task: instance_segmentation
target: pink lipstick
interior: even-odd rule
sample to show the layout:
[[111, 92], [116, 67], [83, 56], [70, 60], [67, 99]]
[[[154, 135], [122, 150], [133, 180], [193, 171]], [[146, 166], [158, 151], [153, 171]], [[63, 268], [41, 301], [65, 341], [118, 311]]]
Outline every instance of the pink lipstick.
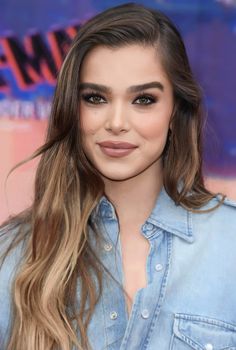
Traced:
[[137, 147], [136, 145], [127, 142], [111, 141], [105, 141], [103, 142], [99, 142], [98, 145], [99, 145], [101, 150], [104, 154], [109, 156], [112, 157], [122, 157], [127, 155], [134, 151]]

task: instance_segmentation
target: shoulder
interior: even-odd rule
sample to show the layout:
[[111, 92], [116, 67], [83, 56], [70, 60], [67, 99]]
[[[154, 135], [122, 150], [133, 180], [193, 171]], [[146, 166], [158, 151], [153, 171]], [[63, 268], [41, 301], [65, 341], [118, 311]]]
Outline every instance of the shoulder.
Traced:
[[[10, 223], [3, 226], [0, 229], [0, 260], [5, 253], [7, 249], [19, 240], [22, 235], [23, 238], [24, 233], [27, 232], [27, 225], [24, 224]], [[16, 251], [19, 250], [19, 246], [17, 250], [17, 246], [16, 244], [16, 249], [12, 249], [12, 251]], [[20, 247], [23, 244], [19, 244]]]
[[[233, 231], [236, 237], [236, 201], [233, 200], [226, 197], [220, 206], [216, 210], [216, 214], [219, 219], [227, 228], [227, 224], [228, 226], [233, 228]], [[217, 199], [219, 202], [220, 204], [221, 196], [218, 196]], [[228, 224], [227, 222], [228, 220]]]
[[8, 224], [0, 229], [0, 303], [2, 302], [1, 298], [5, 293], [7, 289], [6, 286], [9, 287], [17, 270], [20, 266], [21, 261], [24, 254], [25, 242], [23, 231], [25, 232], [26, 227], [23, 225]]
[[229, 241], [236, 249], [236, 202], [228, 198], [223, 199], [222, 195], [217, 195], [212, 199], [208, 203], [201, 207], [200, 211], [196, 213], [192, 212], [192, 217], [193, 229], [197, 233], [208, 232], [215, 239], [219, 239], [222, 243], [222, 239], [225, 242]]
[[[3, 341], [5, 338], [5, 336], [8, 332], [11, 318], [12, 296], [12, 286], [14, 278], [22, 260], [23, 255], [24, 251], [24, 240], [21, 240], [18, 244], [17, 241], [19, 237], [20, 231], [25, 228], [20, 225], [16, 225], [8, 224], [0, 229], [0, 303], [1, 307], [0, 318], [0, 345], [3, 337]], [[10, 246], [12, 249], [8, 250]]]
[[14, 268], [13, 267], [17, 268], [22, 257], [24, 252], [26, 234], [29, 230], [29, 226], [25, 224], [14, 224], [10, 223], [0, 228], [0, 276], [10, 270]]
[[21, 230], [23, 229], [22, 225], [16, 225], [8, 224], [0, 229], [0, 304], [1, 302], [1, 298], [4, 288], [4, 284], [8, 283], [12, 278], [15, 272], [19, 266], [23, 256], [24, 250], [24, 241], [21, 237]]
[[21, 264], [24, 252], [24, 246], [25, 240], [23, 239], [19, 240], [25, 232], [29, 231], [27, 225], [19, 224], [12, 224], [12, 223], [0, 228], [0, 303], [1, 307], [0, 318], [0, 347], [1, 349], [5, 348], [5, 343], [7, 340], [9, 334], [12, 315], [12, 287], [14, 279], [16, 275], [17, 271]]
[[[223, 205], [229, 206], [231, 208], [235, 208], [233, 209], [236, 213], [236, 200], [232, 200], [226, 197], [227, 198], [225, 198], [223, 203], [225, 204]], [[219, 197], [220, 199], [220, 196]]]
[[199, 212], [200, 216], [204, 214], [217, 217], [218, 216], [224, 215], [231, 216], [236, 219], [236, 201], [233, 200], [226, 197], [223, 200], [223, 195], [219, 194], [218, 194], [207, 203], [201, 207]]

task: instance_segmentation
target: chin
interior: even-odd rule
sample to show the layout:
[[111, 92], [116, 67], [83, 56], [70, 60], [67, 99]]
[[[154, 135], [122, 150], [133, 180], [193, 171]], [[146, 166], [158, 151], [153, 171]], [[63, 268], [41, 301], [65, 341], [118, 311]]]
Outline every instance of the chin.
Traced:
[[135, 177], [135, 175], [131, 175], [117, 174], [118, 173], [114, 174], [109, 174], [101, 173], [102, 177], [108, 180], [113, 181], [123, 181], [128, 180], [134, 177]]
[[143, 171], [124, 171], [122, 172], [118, 170], [116, 171], [107, 171], [107, 172], [103, 170], [102, 172], [100, 169], [98, 170], [103, 178], [112, 181], [125, 181], [134, 178], [139, 175]]

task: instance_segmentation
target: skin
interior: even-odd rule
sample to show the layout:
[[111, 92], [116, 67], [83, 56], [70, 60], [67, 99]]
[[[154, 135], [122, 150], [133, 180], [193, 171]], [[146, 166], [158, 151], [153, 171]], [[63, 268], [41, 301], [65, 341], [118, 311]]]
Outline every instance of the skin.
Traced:
[[[134, 220], [138, 223], [142, 224], [150, 213], [161, 188], [163, 179], [162, 168], [162, 153], [165, 146], [172, 113], [174, 105], [173, 90], [172, 85], [168, 78], [162, 65], [159, 53], [154, 47], [135, 44], [117, 48], [110, 48], [99, 46], [90, 51], [86, 56], [81, 67], [80, 76], [80, 83], [90, 83], [103, 85], [110, 88], [110, 92], [101, 92], [96, 89], [86, 88], [81, 89], [79, 97], [79, 112], [82, 130], [84, 151], [94, 166], [100, 173], [104, 181], [107, 196], [111, 199], [116, 208], [121, 225]], [[138, 147], [127, 156], [116, 158], [105, 155], [97, 143], [106, 140], [128, 142], [134, 144]], [[148, 88], [138, 92], [128, 92], [129, 87], [156, 81], [162, 85], [163, 89], [156, 87]], [[139, 96], [145, 93], [145, 97]]]
[[[84, 151], [88, 158], [101, 175], [104, 181], [106, 194], [114, 205], [119, 219], [120, 235], [123, 265], [124, 287], [130, 298], [126, 298], [127, 312], [130, 313], [133, 300], [138, 289], [146, 286], [146, 260], [150, 247], [149, 242], [140, 232], [141, 226], [150, 214], [163, 183], [162, 154], [165, 146], [172, 113], [174, 105], [172, 86], [163, 69], [159, 55], [153, 47], [144, 47], [140, 45], [132, 45], [114, 49], [99, 46], [88, 53], [83, 62], [81, 69], [80, 82], [101, 84], [110, 88], [110, 93], [103, 93], [86, 88], [81, 90], [79, 101], [79, 111], [81, 123]], [[97, 142], [108, 140], [127, 142], [134, 144], [138, 147], [132, 152], [124, 157], [114, 158], [103, 153]], [[140, 92], [131, 93], [127, 90], [130, 86], [148, 83], [154, 81], [160, 83], [163, 89], [153, 87], [141, 91], [147, 97], [140, 97]], [[91, 96], [91, 92], [99, 96]], [[151, 94], [154, 100], [150, 99]]]
[[[81, 83], [86, 82], [105, 85], [111, 88], [111, 93], [102, 93], [88, 88], [81, 90], [79, 101], [79, 111], [82, 125], [84, 152], [102, 176], [105, 183], [106, 192], [109, 197], [116, 205], [116, 209], [123, 208], [126, 213], [128, 208], [133, 208], [137, 220], [137, 202], [144, 200], [149, 212], [153, 205], [162, 185], [162, 161], [161, 156], [165, 145], [174, 103], [172, 86], [162, 66], [160, 57], [156, 49], [151, 46], [146, 47], [136, 44], [113, 49], [101, 46], [90, 51], [86, 56], [81, 67], [80, 78]], [[138, 146], [133, 152], [126, 156], [118, 158], [109, 157], [102, 152], [97, 142], [107, 140], [129, 142]], [[160, 82], [163, 86], [163, 91], [157, 87], [145, 89], [141, 93], [151, 94], [156, 101], [150, 104], [151, 100], [147, 97], [140, 97], [140, 92], [132, 93], [126, 92], [131, 85], [138, 85], [154, 81]], [[82, 95], [93, 92], [99, 96], [87, 97], [87, 102]], [[131, 194], [134, 200], [130, 200]], [[145, 215], [149, 213], [145, 209]]]

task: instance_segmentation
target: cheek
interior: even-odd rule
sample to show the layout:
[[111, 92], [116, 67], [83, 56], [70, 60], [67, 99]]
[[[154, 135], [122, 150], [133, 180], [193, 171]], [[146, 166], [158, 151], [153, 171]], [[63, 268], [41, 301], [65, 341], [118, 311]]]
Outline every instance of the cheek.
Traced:
[[83, 132], [84, 136], [87, 136], [95, 134], [95, 133], [100, 126], [100, 119], [97, 112], [95, 111], [91, 111], [86, 108], [80, 107], [79, 111], [80, 115], [80, 119], [82, 134]]
[[173, 105], [172, 101], [164, 100], [158, 104], [155, 109], [151, 113], [147, 113], [142, 120], [139, 120], [139, 124], [138, 129], [141, 136], [148, 141], [159, 143], [161, 142], [165, 142], [169, 128], [170, 121], [172, 113]]
[[169, 120], [163, 120], [155, 118], [153, 118], [147, 122], [143, 123], [139, 126], [139, 133], [142, 137], [148, 141], [160, 141], [160, 137], [161, 139], [165, 139], [168, 132], [169, 126]]

